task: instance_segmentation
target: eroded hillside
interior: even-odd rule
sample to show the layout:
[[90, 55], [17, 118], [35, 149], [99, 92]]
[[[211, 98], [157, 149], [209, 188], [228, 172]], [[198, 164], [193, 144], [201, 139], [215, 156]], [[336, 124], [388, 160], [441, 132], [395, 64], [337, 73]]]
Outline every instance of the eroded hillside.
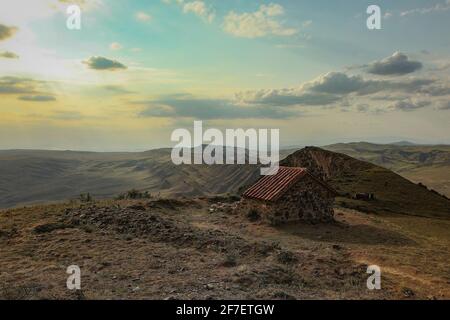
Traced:
[[356, 143], [342, 143], [326, 146], [325, 149], [332, 151], [346, 154], [357, 159], [364, 160], [391, 170], [416, 183], [421, 182], [430, 188], [435, 190], [450, 197], [450, 146], [446, 145], [416, 145], [408, 143], [403, 143], [383, 145], [361, 142]]
[[127, 190], [134, 189], [145, 190], [157, 196], [192, 196], [220, 194], [237, 192], [242, 185], [255, 181], [259, 175], [259, 169], [253, 165], [178, 165], [173, 164], [170, 157], [171, 149], [160, 149], [139, 153], [103, 153], [60, 151], [0, 151], [0, 208], [35, 203], [45, 203], [77, 198], [81, 193], [90, 193], [96, 198], [111, 198]]

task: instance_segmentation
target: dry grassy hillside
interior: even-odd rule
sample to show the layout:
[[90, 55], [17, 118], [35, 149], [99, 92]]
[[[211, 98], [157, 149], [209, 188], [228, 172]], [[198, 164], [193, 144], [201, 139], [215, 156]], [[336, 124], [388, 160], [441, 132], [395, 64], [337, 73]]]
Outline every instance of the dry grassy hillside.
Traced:
[[[309, 147], [296, 152], [284, 159], [281, 164], [287, 166], [301, 166], [309, 168], [315, 175], [327, 181], [344, 197], [339, 199], [341, 205], [367, 212], [379, 212], [438, 217], [450, 217], [450, 200], [439, 194], [429, 191], [424, 187], [413, 183], [389, 170], [367, 162], [355, 159], [349, 156], [313, 147]], [[355, 193], [374, 193], [376, 198], [374, 201], [362, 201], [350, 199]]]
[[323, 148], [332, 151], [346, 154], [357, 159], [364, 160], [391, 170], [416, 183], [421, 182], [430, 188], [435, 190], [450, 197], [450, 146], [446, 145], [416, 145], [405, 143], [383, 145], [360, 142], [358, 143], [343, 143], [326, 146]]
[[[303, 223], [275, 227], [247, 219], [245, 212], [233, 211], [224, 199], [110, 201], [62, 204], [0, 211], [0, 299], [282, 299], [450, 299], [449, 282], [449, 220], [403, 216], [370, 215], [343, 208], [336, 208], [336, 222], [324, 225], [314, 225]], [[378, 264], [382, 271], [382, 290], [372, 292], [366, 288], [367, 265]], [[66, 287], [66, 267], [75, 264], [81, 267], [81, 292], [68, 291]]]

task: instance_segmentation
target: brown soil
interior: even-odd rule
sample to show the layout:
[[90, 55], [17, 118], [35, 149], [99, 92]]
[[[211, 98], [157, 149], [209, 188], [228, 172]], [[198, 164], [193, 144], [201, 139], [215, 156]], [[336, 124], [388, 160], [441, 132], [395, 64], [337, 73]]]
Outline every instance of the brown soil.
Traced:
[[[349, 209], [336, 208], [336, 223], [315, 225], [300, 223], [279, 227], [272, 227], [257, 221], [250, 222], [244, 213], [239, 213], [222, 204], [210, 207], [220, 199], [183, 200], [108, 201], [85, 204], [69, 204], [31, 207], [0, 212], [0, 298], [5, 299], [412, 299], [450, 298], [449, 251], [450, 237], [448, 231], [450, 220], [417, 217], [369, 215]], [[366, 269], [369, 264], [378, 264], [382, 271], [382, 290], [369, 291], [366, 286]], [[77, 292], [66, 289], [66, 267], [76, 264], [80, 266], [82, 275], [82, 290]]]

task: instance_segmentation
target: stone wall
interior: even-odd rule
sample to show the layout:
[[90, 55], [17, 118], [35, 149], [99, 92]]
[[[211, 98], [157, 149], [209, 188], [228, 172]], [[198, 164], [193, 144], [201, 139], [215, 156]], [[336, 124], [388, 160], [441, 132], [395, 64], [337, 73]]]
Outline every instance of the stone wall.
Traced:
[[240, 210], [248, 213], [251, 209], [256, 210], [262, 219], [270, 223], [275, 225], [289, 222], [302, 220], [315, 223], [320, 222], [328, 222], [333, 220], [334, 213], [333, 209], [334, 195], [332, 192], [309, 176], [305, 176], [293, 186], [279, 199], [275, 202], [269, 202], [250, 199], [243, 199], [240, 206]]

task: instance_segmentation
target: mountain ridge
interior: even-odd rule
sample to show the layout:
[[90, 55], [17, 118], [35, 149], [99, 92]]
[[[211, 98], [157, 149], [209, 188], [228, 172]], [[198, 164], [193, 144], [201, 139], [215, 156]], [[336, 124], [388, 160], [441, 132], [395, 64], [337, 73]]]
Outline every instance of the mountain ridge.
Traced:
[[[357, 209], [364, 212], [397, 213], [413, 215], [440, 217], [450, 217], [450, 199], [429, 190], [425, 186], [416, 184], [389, 170], [369, 162], [356, 159], [345, 154], [330, 151], [315, 147], [307, 147], [290, 155], [279, 163], [286, 166], [308, 167], [313, 174], [327, 182], [341, 194], [342, 198], [338, 199], [340, 205]], [[375, 195], [375, 201], [366, 201], [356, 200], [352, 197], [358, 193], [371, 193]]]
[[403, 146], [386, 145], [362, 143], [342, 143], [323, 147], [324, 149], [349, 155], [357, 159], [367, 161], [391, 170], [416, 183], [422, 183], [435, 190], [450, 197], [450, 146], [446, 145], [425, 145]]

